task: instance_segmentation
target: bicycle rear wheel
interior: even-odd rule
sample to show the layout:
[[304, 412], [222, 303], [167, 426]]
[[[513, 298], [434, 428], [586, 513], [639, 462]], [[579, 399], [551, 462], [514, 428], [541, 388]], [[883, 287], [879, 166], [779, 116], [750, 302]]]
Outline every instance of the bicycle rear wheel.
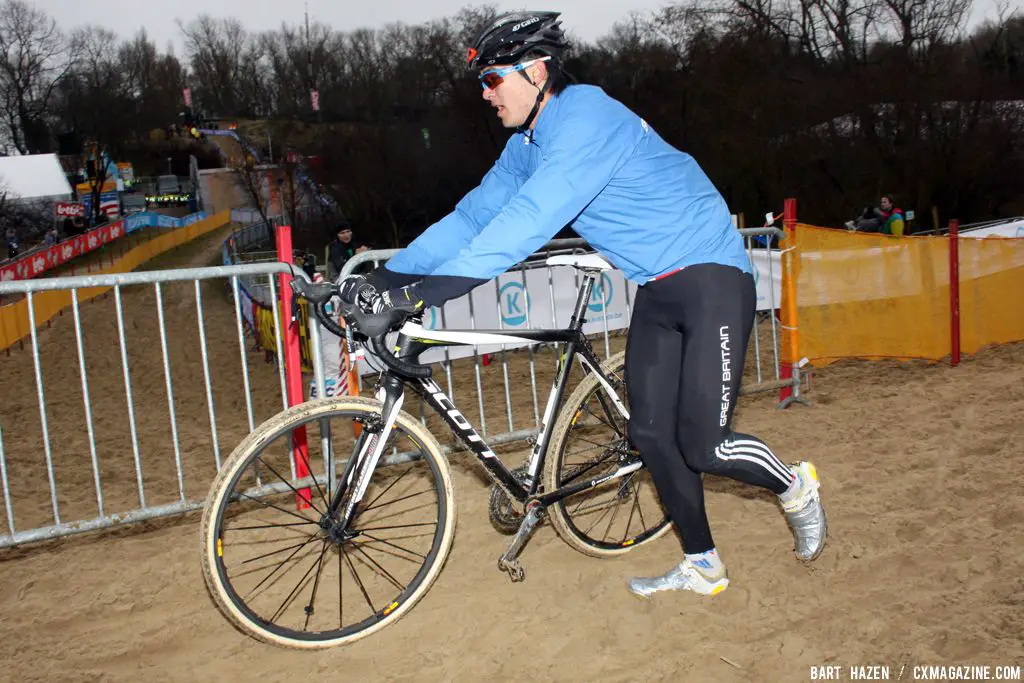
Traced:
[[[639, 470], [588, 489], [548, 507], [552, 525], [560, 537], [576, 550], [593, 557], [610, 557], [619, 555], [659, 537], [669, 530], [671, 523], [660, 504], [655, 487], [647, 470], [641, 466]], [[638, 461], [638, 456], [629, 446], [626, 430], [627, 422], [596, 375], [591, 373], [577, 387], [566, 401], [553, 430], [544, 472], [545, 491], [550, 492], [571, 484], [611, 474], [620, 467]], [[625, 353], [619, 353], [607, 360], [602, 367], [616, 395], [629, 410], [624, 384]]]
[[[349, 643], [367, 636], [399, 620], [423, 597], [439, 574], [450, 551], [455, 529], [455, 504], [449, 467], [435, 439], [418, 421], [400, 412], [367, 488], [348, 525], [340, 525], [335, 507], [347, 463], [381, 429], [380, 402], [367, 398], [341, 397], [296, 405], [265, 422], [234, 450], [210, 489], [201, 527], [202, 565], [206, 584], [217, 607], [240, 631], [267, 643], [298, 649], [322, 649]], [[311, 474], [302, 477], [302, 466]]]

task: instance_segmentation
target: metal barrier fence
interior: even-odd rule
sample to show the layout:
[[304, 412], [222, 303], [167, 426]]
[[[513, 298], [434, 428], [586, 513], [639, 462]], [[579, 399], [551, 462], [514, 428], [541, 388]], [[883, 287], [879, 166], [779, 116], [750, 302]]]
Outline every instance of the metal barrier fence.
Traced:
[[[228, 265], [240, 261], [240, 255], [255, 247], [273, 243], [275, 227], [282, 225], [282, 219], [278, 217], [272, 217], [265, 221], [261, 220], [257, 217], [256, 222], [251, 223], [240, 229], [233, 232], [224, 243], [223, 249], [224, 263]], [[231, 211], [232, 222], [244, 222], [236, 219], [236, 208]], [[247, 214], [239, 214], [237, 218], [244, 218]]]
[[[300, 378], [296, 379], [299, 340], [293, 326], [275, 329], [276, 381], [270, 373], [250, 373], [252, 347], [247, 347], [243, 287], [264, 288], [275, 320], [281, 320], [284, 276], [307, 277], [289, 264], [275, 262], [0, 283], [0, 294], [24, 293], [33, 312], [32, 295], [49, 290], [71, 290], [74, 348], [58, 337], [60, 327], [44, 332], [31, 325], [31, 370], [0, 374], [7, 394], [0, 415], [0, 473], [7, 533], [0, 535], [0, 548], [184, 513], [202, 508], [207, 486], [221, 466], [222, 455], [266, 418], [303, 399]], [[449, 397], [465, 391], [468, 383], [475, 385], [480, 431], [495, 445], [533, 437], [539, 431], [538, 357], [546, 348], [526, 348], [530, 391], [527, 396], [525, 370], [515, 404], [511, 398], [509, 354], [500, 350], [503, 388], [485, 386], [484, 355], [474, 348], [472, 373], [457, 387], [448, 348], [443, 350]], [[780, 377], [780, 327], [773, 312], [778, 306], [771, 287], [769, 310], [758, 315], [753, 342], [754, 370], [742, 393], [799, 387], [799, 380]], [[584, 240], [555, 240], [504, 276], [520, 281], [528, 298], [528, 281], [546, 270], [553, 320], [555, 315], [556, 278], [545, 260], [552, 255], [592, 252]], [[102, 314], [92, 302], [89, 317], [80, 313], [79, 290], [112, 287], [114, 305], [109, 323], [95, 324]], [[607, 359], [623, 341], [625, 329], [610, 329], [606, 314], [600, 331], [589, 335]], [[316, 388], [325, 395], [319, 326], [312, 320], [308, 330]], [[389, 259], [398, 249], [359, 253], [344, 266], [346, 274]], [[743, 230], [750, 256], [763, 249], [769, 282], [775, 280], [769, 247], [754, 247], [751, 237], [782, 233], [772, 228]], [[232, 234], [236, 245], [271, 234], [271, 224], [257, 224]], [[489, 388], [492, 404], [504, 398], [505, 414], [498, 429], [486, 419], [485, 394]], [[139, 344], [131, 333], [155, 313], [155, 333]], [[472, 328], [488, 313], [471, 302], [469, 313]], [[77, 486], [66, 486], [62, 469], [77, 467]], [[204, 291], [220, 296], [226, 287], [231, 296], [212, 306]], [[484, 287], [494, 287], [494, 308], [501, 307], [498, 279]], [[447, 304], [438, 311], [439, 328], [447, 326]], [[230, 367], [237, 362], [241, 372], [232, 388]], [[58, 358], [44, 368], [43, 347]], [[11, 398], [18, 380], [26, 385], [22, 396]], [[62, 366], [66, 374], [53, 382], [54, 364]], [[627, 321], [633, 302], [626, 287], [625, 310]], [[119, 446], [111, 447], [110, 431], [118, 431]], [[98, 410], [93, 393], [102, 384]], [[78, 445], [79, 459], [75, 462], [70, 445]], [[225, 244], [225, 258], [236, 254]]]
[[[299, 343], [291, 329], [276, 329], [276, 355], [281, 403], [273, 403], [273, 383], [264, 372], [259, 374], [259, 388], [252, 385], [239, 290], [243, 278], [261, 278], [270, 292], [275, 320], [281, 321], [279, 299], [286, 306], [291, 294], [282, 290], [292, 275], [306, 277], [282, 263], [256, 264], [7, 282], [0, 283], [0, 294], [25, 293], [31, 317], [31, 351], [41, 442], [33, 443], [26, 434], [32, 410], [28, 390], [17, 396], [18, 381], [32, 382], [18, 367], [4, 373], [5, 395], [0, 421], [0, 473], [7, 533], [0, 535], [0, 548], [201, 509], [207, 488], [221, 465], [223, 450], [232, 448], [225, 434], [239, 441], [261, 421], [254, 412], [254, 396], [267, 417], [303, 399], [285, 385]], [[34, 325], [33, 295], [47, 290], [71, 290], [75, 350], [51, 329], [45, 342], [56, 358], [43, 371], [41, 333]], [[115, 321], [94, 325], [100, 312], [92, 302], [88, 317], [93, 338], [85, 338], [78, 291], [99, 287], [113, 288]], [[227, 389], [230, 336], [237, 335], [242, 397]], [[83, 484], [87, 475], [94, 492], [96, 515], [76, 518], [63, 514], [61, 499], [77, 510], [85, 506]], [[131, 348], [135, 357], [129, 362], [129, 332], [136, 334], [142, 324], [151, 324], [154, 307], [160, 348], [149, 338]], [[321, 396], [324, 390], [318, 324], [309, 325], [315, 379]], [[72, 418], [70, 401], [77, 388], [68, 385], [71, 359], [76, 358], [84, 423]], [[83, 425], [89, 454], [74, 463], [71, 452], [53, 448], [54, 439], [66, 445], [81, 438]], [[135, 497], [127, 492], [137, 488], [137, 501], [116, 512], [105, 493], [104, 472], [121, 485], [105, 488], [122, 502]], [[34, 508], [24, 516], [38, 518], [49, 508], [52, 523], [20, 528], [19, 504]], [[212, 281], [214, 294], [223, 294], [223, 285], [230, 287], [230, 313], [223, 304], [204, 305], [203, 288], [209, 290]], [[147, 473], [163, 469], [173, 454], [174, 472], [165, 472], [165, 491], [147, 482]], [[77, 470], [79, 486], [60, 487], [57, 469]], [[186, 495], [186, 476], [202, 477], [197, 497]], [[106, 452], [97, 443], [97, 433], [102, 426], [106, 439], [123, 445]], [[178, 394], [186, 394], [186, 408], [205, 402], [206, 411], [192, 410], [179, 420], [183, 401]], [[176, 284], [194, 298], [166, 296]], [[237, 424], [218, 422], [219, 405]], [[156, 428], [157, 405], [167, 420], [164, 428]], [[63, 371], [62, 381], [44, 384], [44, 375], [52, 376]], [[111, 395], [123, 381], [123, 404]], [[95, 352], [93, 367], [87, 364], [86, 347]], [[199, 438], [203, 421], [208, 421], [208, 438]], [[102, 396], [94, 398], [91, 387], [102, 383]], [[163, 372], [163, 387], [151, 377]], [[170, 496], [174, 501], [157, 504], [157, 498]], [[144, 285], [152, 286], [152, 305], [145, 290]], [[32, 472], [12, 471], [12, 465]], [[46, 488], [34, 477], [46, 478]], [[193, 442], [186, 447], [185, 431]], [[40, 499], [48, 489], [49, 501]], [[207, 341], [213, 335], [216, 348]]]
[[[268, 244], [273, 245], [276, 228], [282, 224], [283, 218], [273, 217], [265, 221], [259, 220], [258, 212], [256, 221], [232, 233], [224, 243], [222, 250], [222, 261], [225, 266], [256, 263], [278, 262], [277, 251], [253, 252], [253, 247], [261, 247]], [[254, 276], [241, 276], [240, 281], [241, 288], [252, 298], [266, 305], [271, 305], [271, 299], [276, 296], [261, 278]], [[232, 215], [242, 219], [250, 215], [233, 208]]]
[[[784, 377], [782, 372], [781, 325], [776, 315], [781, 305], [781, 297], [777, 297], [775, 283], [781, 281], [781, 265], [778, 251], [770, 250], [770, 240], [755, 240], [762, 236], [783, 237], [782, 230], [775, 228], [750, 228], [740, 230], [752, 263], [756, 261], [759, 278], [767, 278], [766, 309], [759, 311], [755, 319], [749, 351], [753, 356], [753, 372], [748, 374], [740, 394], [776, 391], [790, 386], [798, 397], [800, 379], [798, 369], [793, 377]], [[492, 443], [505, 443], [529, 438], [539, 433], [541, 417], [537, 383], [537, 359], [533, 348], [527, 349], [531, 396], [526, 405], [514, 406], [511, 397], [508, 354], [501, 352], [503, 392], [487, 392], [480, 367], [493, 353], [484, 354], [474, 347], [472, 354], [479, 430]], [[548, 293], [554, 318], [555, 285], [552, 268], [545, 263], [548, 257], [557, 255], [595, 253], [584, 239], [563, 239], [551, 241], [525, 261], [510, 269], [505, 277], [520, 280], [526, 297], [530, 296], [527, 281], [527, 271], [546, 269]], [[342, 276], [363, 272], [379, 265], [399, 253], [399, 249], [365, 251], [352, 257], [342, 269]], [[603, 316], [603, 329], [589, 337], [603, 347], [605, 360], [612, 355], [612, 340], [625, 335], [633, 306], [628, 286], [625, 294], [626, 328], [609, 330], [607, 315]], [[504, 395], [506, 409], [502, 429], [498, 431], [489, 430], [485, 411], [485, 393]], [[453, 378], [453, 361], [446, 348], [440, 364], [446, 374], [448, 395], [453, 398], [458, 388]], [[499, 279], [474, 290], [480, 293], [493, 287], [495, 295], [492, 305], [499, 310], [498, 321], [502, 321]], [[469, 299], [469, 328], [476, 329], [480, 311], [471, 295]], [[435, 315], [440, 328], [448, 327], [450, 301]], [[530, 312], [526, 308], [525, 326], [530, 328]], [[578, 287], [580, 279], [579, 272], [574, 270], [574, 284]], [[357, 374], [360, 391], [363, 384], [362, 377]], [[566, 325], [568, 319], [555, 324]], [[532, 417], [528, 414], [532, 404]]]

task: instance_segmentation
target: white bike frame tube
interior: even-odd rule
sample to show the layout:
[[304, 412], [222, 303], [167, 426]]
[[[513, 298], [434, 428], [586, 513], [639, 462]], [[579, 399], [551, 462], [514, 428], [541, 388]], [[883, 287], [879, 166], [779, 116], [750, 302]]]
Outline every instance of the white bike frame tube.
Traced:
[[[355, 506], [361, 501], [368, 487], [369, 481], [379, 461], [402, 406], [404, 402], [404, 391], [394, 403], [391, 411], [385, 418], [384, 426], [379, 434], [375, 434], [367, 440], [358, 456], [356, 467], [352, 468], [351, 478], [359, 473], [360, 479], [356, 483], [356, 490], [354, 495], [350, 497], [343, 518], [347, 520]], [[377, 392], [377, 399], [384, 403], [385, 399], [386, 388], [382, 387]], [[367, 466], [363, 468], [363, 463], [369, 458]], [[352, 483], [347, 480], [346, 485]]]

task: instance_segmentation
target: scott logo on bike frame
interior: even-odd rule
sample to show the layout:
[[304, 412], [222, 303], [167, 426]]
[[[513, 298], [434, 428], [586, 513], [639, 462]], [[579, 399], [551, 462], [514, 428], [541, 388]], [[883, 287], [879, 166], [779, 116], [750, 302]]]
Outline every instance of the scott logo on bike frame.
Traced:
[[[450, 417], [452, 421], [463, 433], [468, 441], [474, 444], [483, 444], [483, 440], [472, 426], [433, 380], [429, 379], [422, 379], [423, 387], [441, 410]], [[481, 446], [478, 452], [481, 457], [496, 458], [495, 454], [486, 446]]]

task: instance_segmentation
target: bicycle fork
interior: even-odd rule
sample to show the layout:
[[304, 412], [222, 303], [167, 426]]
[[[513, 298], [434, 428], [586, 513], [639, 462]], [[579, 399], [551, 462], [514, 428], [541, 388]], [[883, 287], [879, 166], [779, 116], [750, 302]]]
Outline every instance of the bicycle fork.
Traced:
[[404, 394], [400, 380], [391, 376], [378, 391], [376, 396], [382, 403], [382, 422], [379, 431], [368, 432], [364, 429], [358, 451], [347, 467], [338, 486], [335, 498], [331, 505], [331, 512], [341, 508], [337, 516], [337, 523], [341, 529], [347, 529], [356, 506], [361, 502], [388, 440], [404, 401]]

